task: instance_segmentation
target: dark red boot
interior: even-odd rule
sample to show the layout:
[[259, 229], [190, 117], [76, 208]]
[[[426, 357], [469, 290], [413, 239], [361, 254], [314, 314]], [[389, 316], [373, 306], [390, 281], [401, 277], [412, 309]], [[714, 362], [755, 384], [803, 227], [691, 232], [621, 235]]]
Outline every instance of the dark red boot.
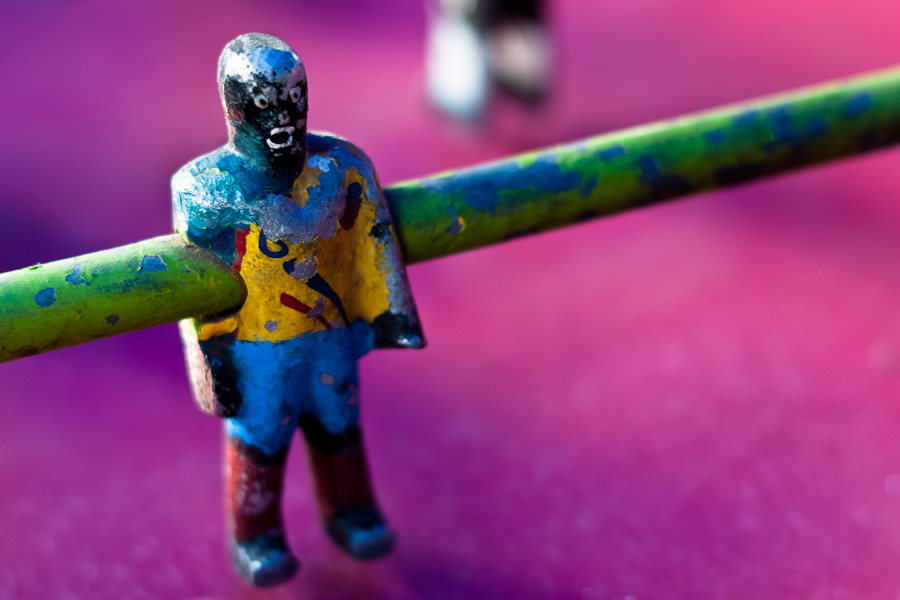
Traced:
[[328, 436], [304, 423], [312, 472], [315, 483], [319, 507], [327, 534], [336, 544], [353, 557], [363, 560], [378, 558], [390, 552], [394, 544], [394, 534], [384, 520], [374, 498], [363, 448], [358, 429], [339, 436]]
[[232, 557], [236, 568], [247, 581], [258, 586], [268, 586], [288, 581], [297, 571], [300, 565], [288, 548], [281, 518], [281, 502], [285, 456], [267, 457], [261, 453], [245, 446], [238, 439], [226, 437], [225, 450], [225, 492], [227, 516], [233, 537], [231, 544]]

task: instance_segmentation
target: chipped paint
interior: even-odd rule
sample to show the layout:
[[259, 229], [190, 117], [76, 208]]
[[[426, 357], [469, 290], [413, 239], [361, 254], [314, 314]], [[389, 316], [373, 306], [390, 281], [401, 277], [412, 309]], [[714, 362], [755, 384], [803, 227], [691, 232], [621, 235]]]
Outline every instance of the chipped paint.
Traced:
[[624, 147], [620, 145], [615, 145], [613, 146], [596, 151], [597, 158], [604, 162], [609, 162], [627, 153]]
[[453, 219], [452, 223], [446, 229], [447, 232], [453, 234], [458, 234], [464, 231], [465, 227], [465, 222], [463, 218], [457, 215], [452, 218]]
[[82, 272], [84, 267], [84, 265], [80, 263], [75, 265], [75, 266], [70, 274], [66, 276], [65, 281], [74, 285], [83, 284], [87, 285], [91, 285], [91, 282], [85, 279]]
[[[900, 69], [896, 68], [743, 104], [606, 134], [477, 166], [401, 183], [385, 190], [409, 262], [421, 261], [628, 210], [722, 186], [728, 186], [896, 143], [900, 136]], [[465, 223], [463, 231], [455, 225], [457, 217]]]
[[[245, 287], [234, 271], [212, 254], [187, 244], [176, 235], [169, 235], [122, 247], [22, 269], [0, 275], [0, 362], [68, 346], [116, 334], [159, 325], [190, 316], [224, 311], [238, 307], [243, 300]], [[162, 262], [178, 267], [174, 270], [139, 273], [143, 258], [148, 255], [158, 256]], [[207, 281], [211, 277], [219, 282], [213, 290], [208, 289]], [[190, 269], [190, 274], [181, 273], [183, 269]]]
[[146, 273], [163, 272], [167, 270], [167, 265], [160, 255], [147, 255], [143, 257], [139, 271], [140, 274]]
[[848, 119], [856, 119], [863, 115], [872, 105], [872, 98], [870, 94], [863, 92], [848, 99], [844, 105], [843, 110], [844, 116]]
[[48, 307], [55, 303], [58, 298], [56, 289], [52, 288], [46, 288], [39, 291], [34, 297], [35, 303], [44, 308]]

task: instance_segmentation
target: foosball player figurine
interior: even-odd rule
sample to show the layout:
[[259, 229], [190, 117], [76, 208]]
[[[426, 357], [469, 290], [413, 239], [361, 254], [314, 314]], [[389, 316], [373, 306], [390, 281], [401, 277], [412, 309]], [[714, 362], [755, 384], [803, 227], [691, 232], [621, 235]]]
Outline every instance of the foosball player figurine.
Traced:
[[493, 91], [500, 91], [523, 104], [538, 105], [549, 93], [552, 63], [552, 50], [546, 23], [544, 0], [427, 0], [426, 5], [429, 10], [426, 57], [426, 87], [433, 105], [446, 114], [459, 120], [474, 122], [481, 119]]
[[218, 64], [218, 83], [227, 121], [229, 143], [181, 168], [172, 179], [175, 226], [190, 242], [213, 252], [240, 271], [248, 290], [246, 303], [235, 313], [181, 322], [181, 327], [195, 398], [204, 411], [225, 418], [226, 504], [234, 563], [243, 576], [255, 585], [272, 585], [289, 579], [300, 566], [288, 548], [280, 511], [285, 462], [292, 435], [299, 426], [307, 444], [319, 507], [327, 533], [335, 543], [355, 558], [371, 559], [389, 552], [394, 537], [377, 506], [368, 473], [359, 425], [357, 360], [374, 347], [422, 348], [424, 342], [390, 214], [370, 160], [354, 145], [333, 136], [307, 133], [307, 79], [303, 63], [285, 42], [265, 34], [246, 34], [226, 45]]

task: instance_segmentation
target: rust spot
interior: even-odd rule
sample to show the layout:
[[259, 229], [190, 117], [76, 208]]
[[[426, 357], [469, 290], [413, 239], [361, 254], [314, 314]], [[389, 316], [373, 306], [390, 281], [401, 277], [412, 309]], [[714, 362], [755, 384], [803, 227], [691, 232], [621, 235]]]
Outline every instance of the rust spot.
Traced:
[[119, 320], [120, 316], [115, 314], [111, 314], [105, 317], [105, 319], [108, 324], [112, 325], [116, 325]]

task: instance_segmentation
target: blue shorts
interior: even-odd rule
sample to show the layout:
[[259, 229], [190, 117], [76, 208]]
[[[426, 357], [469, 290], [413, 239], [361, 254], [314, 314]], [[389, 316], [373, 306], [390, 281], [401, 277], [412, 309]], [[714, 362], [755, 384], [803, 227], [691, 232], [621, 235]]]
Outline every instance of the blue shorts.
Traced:
[[238, 384], [242, 401], [236, 416], [226, 419], [225, 426], [226, 433], [271, 456], [283, 451], [288, 447], [300, 416], [308, 414], [314, 417], [329, 434], [337, 435], [357, 425], [359, 417], [357, 360], [373, 347], [374, 337], [371, 326], [358, 320], [351, 327], [321, 331], [302, 337], [279, 342], [256, 342], [235, 340], [229, 351], [238, 375]]

